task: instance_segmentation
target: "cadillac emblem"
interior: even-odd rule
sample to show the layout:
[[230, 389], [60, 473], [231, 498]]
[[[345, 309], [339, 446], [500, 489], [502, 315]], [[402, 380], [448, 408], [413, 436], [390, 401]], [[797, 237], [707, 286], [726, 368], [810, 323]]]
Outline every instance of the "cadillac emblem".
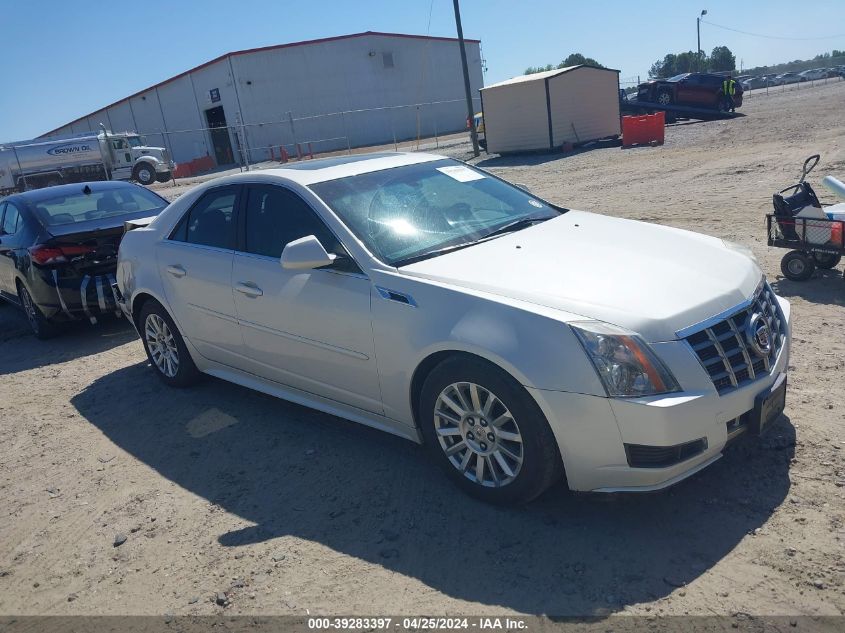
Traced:
[[770, 327], [763, 315], [758, 312], [752, 315], [746, 328], [746, 337], [749, 345], [756, 355], [762, 358], [769, 356], [772, 350], [772, 335]]

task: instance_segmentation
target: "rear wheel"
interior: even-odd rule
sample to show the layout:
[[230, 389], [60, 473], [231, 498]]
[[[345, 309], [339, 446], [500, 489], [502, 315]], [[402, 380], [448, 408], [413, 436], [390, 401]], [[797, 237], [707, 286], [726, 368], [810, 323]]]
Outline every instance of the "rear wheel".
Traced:
[[173, 387], [183, 387], [195, 383], [200, 375], [175, 324], [167, 312], [158, 302], [150, 300], [143, 306], [139, 319], [139, 328], [145, 350], [156, 373], [163, 382]]
[[134, 167], [133, 178], [143, 185], [149, 185], [156, 181], [156, 171], [149, 163], [143, 162]]
[[816, 267], [814, 259], [801, 251], [791, 251], [782, 258], [781, 267], [783, 274], [789, 279], [793, 281], [805, 281], [811, 277]]
[[430, 452], [451, 479], [466, 492], [484, 501], [503, 504], [525, 503], [540, 495], [562, 474], [562, 466], [554, 436], [540, 408], [520, 384], [507, 374], [493, 365], [478, 359], [455, 357], [444, 361], [431, 372], [423, 384], [419, 405], [418, 417], [424, 439]]
[[832, 253], [826, 253], [814, 252], [812, 256], [815, 263], [816, 267], [823, 269], [831, 269], [837, 266], [841, 259], [840, 255]]
[[49, 322], [40, 309], [34, 301], [26, 287], [19, 283], [18, 286], [18, 294], [32, 332], [37, 338], [42, 340], [50, 338], [54, 336], [58, 333], [58, 329], [56, 325]]

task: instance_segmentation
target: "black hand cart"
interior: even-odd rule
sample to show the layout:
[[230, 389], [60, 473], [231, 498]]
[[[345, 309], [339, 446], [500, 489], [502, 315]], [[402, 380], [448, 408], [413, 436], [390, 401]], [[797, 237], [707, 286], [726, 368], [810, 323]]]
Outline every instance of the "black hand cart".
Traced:
[[828, 218], [822, 210], [822, 206], [810, 184], [805, 182], [806, 177], [819, 161], [820, 155], [813, 155], [805, 161], [799, 182], [773, 195], [774, 212], [766, 216], [769, 246], [791, 249], [781, 260], [781, 269], [785, 277], [793, 281], [804, 281], [811, 277], [816, 268], [831, 269], [836, 268], [845, 252], [845, 221]]

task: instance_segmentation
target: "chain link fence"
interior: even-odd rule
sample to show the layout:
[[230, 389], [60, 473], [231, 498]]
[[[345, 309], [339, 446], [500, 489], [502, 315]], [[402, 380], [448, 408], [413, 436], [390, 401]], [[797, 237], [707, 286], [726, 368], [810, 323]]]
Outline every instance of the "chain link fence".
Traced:
[[[441, 137], [468, 130], [466, 98], [354, 110], [312, 115], [299, 115], [286, 111], [277, 120], [243, 123], [239, 114], [235, 114], [235, 121], [226, 125], [176, 130], [139, 130], [147, 145], [165, 147], [178, 165], [176, 177], [184, 177], [219, 167], [248, 166], [262, 162], [299, 160], [338, 152], [351, 153], [355, 150], [378, 146], [391, 146], [398, 151], [403, 144], [417, 146], [423, 141], [439, 148]], [[481, 110], [480, 97], [473, 99], [474, 113]]]

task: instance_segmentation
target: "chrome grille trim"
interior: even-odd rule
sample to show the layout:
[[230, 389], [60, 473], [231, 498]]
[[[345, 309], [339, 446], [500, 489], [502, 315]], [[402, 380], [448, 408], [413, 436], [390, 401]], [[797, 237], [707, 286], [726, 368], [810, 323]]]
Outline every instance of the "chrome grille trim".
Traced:
[[[699, 324], [678, 332], [678, 336], [686, 341], [701, 363], [720, 395], [727, 393], [761, 378], [769, 374], [786, 339], [785, 322], [774, 293], [768, 283], [763, 280], [750, 300]], [[769, 326], [771, 337], [771, 350], [768, 355], [759, 356], [747, 341], [745, 330], [754, 314], [760, 314]]]

